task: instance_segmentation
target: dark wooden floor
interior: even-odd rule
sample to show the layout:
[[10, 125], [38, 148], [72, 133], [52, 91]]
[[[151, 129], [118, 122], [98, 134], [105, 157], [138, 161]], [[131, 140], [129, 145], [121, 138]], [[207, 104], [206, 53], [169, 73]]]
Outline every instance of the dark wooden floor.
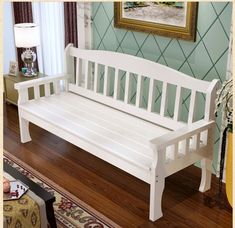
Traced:
[[150, 222], [148, 218], [149, 186], [145, 183], [110, 165], [63, 140], [32, 124], [30, 126], [32, 141], [25, 144], [20, 143], [17, 109], [14, 105], [4, 105], [4, 148], [11, 153], [31, 166], [35, 169], [55, 182], [118, 224], [123, 227], [140, 227], [144, 228], [157, 227], [225, 227], [227, 228], [232, 227], [232, 211], [228, 204], [224, 194], [218, 199], [218, 181], [214, 176], [211, 190], [203, 194], [198, 191], [200, 180], [200, 169], [194, 166], [189, 167], [167, 178], [163, 198], [163, 210], [164, 216], [154, 223]]

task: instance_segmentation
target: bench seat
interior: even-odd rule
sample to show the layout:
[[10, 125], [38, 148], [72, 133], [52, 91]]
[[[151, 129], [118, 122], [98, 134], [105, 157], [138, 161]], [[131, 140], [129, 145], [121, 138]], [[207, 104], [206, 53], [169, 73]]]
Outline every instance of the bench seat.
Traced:
[[[57, 95], [53, 95], [49, 97], [43, 97], [38, 100], [32, 100], [21, 105], [21, 110], [28, 114], [33, 116], [48, 124], [56, 126], [64, 131], [74, 135], [84, 141], [91, 143], [114, 156], [132, 163], [132, 165], [149, 172], [150, 170], [153, 158], [153, 154], [149, 141], [170, 131], [170, 130], [123, 112], [114, 109], [102, 104], [72, 93], [62, 93]], [[145, 181], [149, 182], [149, 180], [141, 178]], [[125, 170], [125, 167], [119, 167], [121, 168]]]

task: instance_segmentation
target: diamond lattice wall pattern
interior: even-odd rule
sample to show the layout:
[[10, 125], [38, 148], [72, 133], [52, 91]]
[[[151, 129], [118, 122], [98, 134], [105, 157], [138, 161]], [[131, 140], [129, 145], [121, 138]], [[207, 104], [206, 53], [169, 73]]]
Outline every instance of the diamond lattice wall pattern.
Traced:
[[[198, 7], [197, 33], [196, 38], [196, 42], [192, 42], [145, 33], [122, 29], [114, 28], [114, 11], [113, 2], [96, 2], [92, 4], [92, 31], [93, 35], [92, 46], [93, 49], [108, 50], [130, 54], [154, 61], [170, 67], [187, 74], [193, 77], [208, 81], [215, 79], [219, 79], [221, 83], [225, 80], [228, 53], [229, 39], [229, 33], [231, 24], [232, 6], [232, 2], [199, 2]], [[220, 132], [220, 117], [217, 121], [215, 143], [215, 156], [213, 166], [215, 172], [218, 152]], [[186, 93], [183, 100], [185, 116], [188, 112], [188, 105], [190, 94]], [[161, 94], [157, 94], [155, 99], [156, 107], [161, 96]], [[168, 113], [171, 116], [173, 109], [169, 108]], [[199, 102], [205, 98], [201, 95]], [[132, 99], [135, 100], [135, 94], [132, 94]]]

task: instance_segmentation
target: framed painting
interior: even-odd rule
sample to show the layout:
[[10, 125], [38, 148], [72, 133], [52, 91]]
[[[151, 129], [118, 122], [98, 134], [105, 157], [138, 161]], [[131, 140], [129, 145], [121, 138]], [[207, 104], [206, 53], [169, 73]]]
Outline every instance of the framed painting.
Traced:
[[114, 2], [114, 26], [117, 28], [121, 28], [150, 33], [152, 33], [164, 36], [178, 38], [188, 40], [195, 41], [196, 37], [197, 12], [198, 4], [197, 2], [155, 2], [144, 1], [140, 2]]
[[18, 62], [14, 61], [10, 61], [9, 66], [9, 75], [16, 76], [17, 76], [18, 70]]

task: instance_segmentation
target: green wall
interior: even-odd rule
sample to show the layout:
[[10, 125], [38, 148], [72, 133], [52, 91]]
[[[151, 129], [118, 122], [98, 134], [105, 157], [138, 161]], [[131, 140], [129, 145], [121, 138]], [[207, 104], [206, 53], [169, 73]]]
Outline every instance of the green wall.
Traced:
[[[223, 82], [225, 78], [228, 52], [230, 24], [231, 26], [232, 2], [199, 2], [198, 9], [197, 31], [196, 42], [187, 41], [139, 32], [114, 28], [114, 11], [113, 2], [96, 2], [92, 4], [92, 14], [93, 22], [92, 26], [93, 38], [92, 45], [93, 49], [109, 50], [126, 53], [148, 59], [163, 64], [199, 79], [210, 81], [215, 78]], [[214, 172], [216, 170], [220, 131], [220, 121], [218, 117], [216, 129], [215, 146]], [[184, 111], [187, 115], [188, 109], [188, 100], [186, 96], [184, 103]], [[172, 110], [169, 110], [169, 115], [171, 114]]]

